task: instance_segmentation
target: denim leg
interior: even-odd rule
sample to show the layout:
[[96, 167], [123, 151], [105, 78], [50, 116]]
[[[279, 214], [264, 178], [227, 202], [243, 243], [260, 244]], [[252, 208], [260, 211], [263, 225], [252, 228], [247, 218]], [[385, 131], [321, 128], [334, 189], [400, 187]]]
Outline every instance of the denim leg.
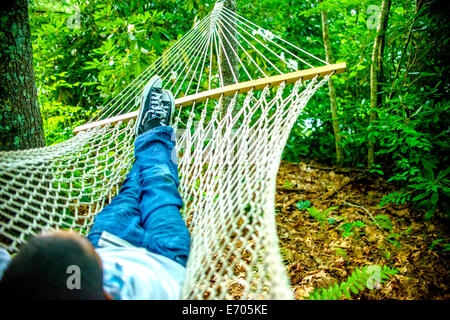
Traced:
[[146, 239], [144, 245], [148, 250], [166, 256], [185, 266], [190, 247], [190, 234], [180, 213], [183, 203], [178, 190], [178, 172], [176, 160], [174, 132], [172, 127], [161, 126], [153, 129], [137, 137], [135, 143], [135, 165], [139, 168], [140, 186], [141, 187], [139, 209], [141, 213], [141, 224], [146, 234]]
[[95, 217], [95, 221], [87, 238], [88, 238], [96, 249], [98, 246], [98, 242], [104, 230], [123, 239], [136, 246], [140, 246], [144, 238], [144, 232], [140, 224], [139, 197], [140, 193], [139, 180], [139, 172], [135, 163], [123, 183], [118, 193], [106, 207]]

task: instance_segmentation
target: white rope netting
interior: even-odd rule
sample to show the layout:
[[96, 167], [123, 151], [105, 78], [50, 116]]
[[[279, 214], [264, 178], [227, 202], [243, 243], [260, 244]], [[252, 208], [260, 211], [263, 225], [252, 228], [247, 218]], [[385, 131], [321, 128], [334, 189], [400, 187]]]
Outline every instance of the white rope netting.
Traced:
[[[328, 76], [320, 80], [316, 78], [304, 84], [301, 79], [295, 83], [241, 93], [237, 92], [229, 98], [211, 99], [185, 107], [180, 107], [174, 125], [176, 133], [181, 195], [184, 201], [182, 214], [191, 232], [191, 247], [182, 299], [289, 299], [293, 297], [288, 278], [279, 251], [274, 208], [276, 177], [285, 143], [298, 116], [310, 98], [327, 80]], [[50, 228], [75, 230], [85, 235], [89, 232], [95, 216], [116, 194], [133, 161], [134, 120], [87, 130], [64, 142], [50, 147], [14, 152], [0, 152], [0, 244], [12, 252], [17, 251], [27, 238]], [[298, 57], [303, 51], [223, 7], [222, 2], [218, 2], [212, 11], [119, 94], [111, 100], [91, 122], [126, 113], [136, 109], [136, 102], [146, 82], [156, 73], [162, 77], [164, 86], [178, 97], [222, 86], [227, 82], [223, 70], [228, 62], [235, 83], [290, 71], [306, 61]]]

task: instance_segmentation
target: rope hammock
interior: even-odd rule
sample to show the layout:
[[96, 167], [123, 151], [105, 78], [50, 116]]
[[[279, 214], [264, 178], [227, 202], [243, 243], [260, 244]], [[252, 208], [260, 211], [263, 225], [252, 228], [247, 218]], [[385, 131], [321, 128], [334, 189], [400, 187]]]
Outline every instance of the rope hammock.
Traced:
[[172, 91], [176, 99], [176, 115], [175, 123], [180, 181], [180, 192], [184, 201], [182, 214], [191, 233], [191, 248], [182, 295], [184, 299], [293, 299], [286, 271], [281, 259], [276, 231], [274, 206], [276, 178], [284, 146], [294, 123], [310, 98], [331, 76], [345, 71], [345, 63], [331, 65], [255, 24], [225, 7], [219, 0], [210, 12], [122, 91], [114, 97], [86, 124], [75, 129], [77, 135], [66, 141], [49, 147], [13, 152], [0, 152], [0, 244], [13, 253], [31, 236], [51, 228], [74, 230], [85, 236], [89, 231], [94, 217], [117, 193], [133, 162], [134, 124], [138, 106], [137, 102], [147, 81], [156, 74], [162, 78], [164, 88]]

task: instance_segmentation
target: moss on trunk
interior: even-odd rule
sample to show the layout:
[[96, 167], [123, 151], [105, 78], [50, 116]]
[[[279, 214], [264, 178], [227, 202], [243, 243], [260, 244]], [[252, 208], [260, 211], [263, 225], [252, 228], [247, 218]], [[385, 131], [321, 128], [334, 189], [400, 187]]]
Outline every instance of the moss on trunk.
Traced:
[[34, 78], [33, 55], [31, 42], [27, 0], [13, 0], [1, 4], [0, 17], [2, 28], [0, 32], [0, 80], [0, 151], [19, 150], [45, 146], [45, 139], [43, 129], [43, 124], [37, 98], [37, 91]]

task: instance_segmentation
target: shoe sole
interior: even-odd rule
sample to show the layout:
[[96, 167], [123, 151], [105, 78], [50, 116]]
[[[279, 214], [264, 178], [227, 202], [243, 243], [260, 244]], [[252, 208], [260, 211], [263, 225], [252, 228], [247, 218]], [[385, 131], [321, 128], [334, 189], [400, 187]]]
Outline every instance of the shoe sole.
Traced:
[[139, 109], [138, 116], [136, 121], [136, 125], [135, 134], [137, 137], [138, 133], [138, 129], [140, 125], [141, 120], [144, 113], [144, 112], [143, 108], [147, 97], [150, 91], [155, 85], [158, 80], [162, 81], [161, 80], [159, 76], [153, 76], [144, 88], [143, 92], [141, 96], [141, 104]]

